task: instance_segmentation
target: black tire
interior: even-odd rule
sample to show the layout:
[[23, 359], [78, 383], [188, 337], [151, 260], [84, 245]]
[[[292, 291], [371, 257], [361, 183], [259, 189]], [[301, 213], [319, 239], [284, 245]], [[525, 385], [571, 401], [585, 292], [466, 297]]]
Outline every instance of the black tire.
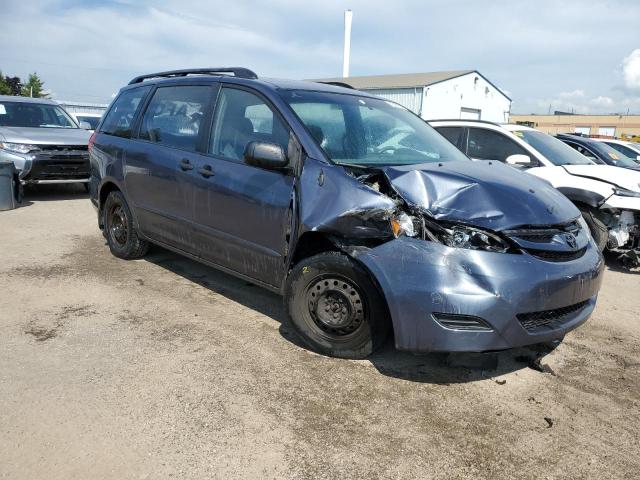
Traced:
[[608, 241], [608, 228], [603, 222], [598, 219], [595, 213], [592, 209], [585, 208], [581, 210], [582, 215], [588, 225], [593, 238], [600, 251], [604, 251]]
[[300, 261], [288, 275], [285, 296], [285, 306], [292, 326], [307, 345], [319, 353], [340, 358], [357, 359], [365, 358], [382, 345], [387, 336], [390, 324], [386, 303], [366, 271], [352, 259], [338, 252], [326, 252]]
[[111, 191], [108, 196], [103, 207], [103, 219], [104, 231], [111, 253], [116, 257], [129, 260], [143, 257], [147, 252], [149, 248], [149, 243], [139, 237], [134, 225], [132, 215], [127, 203], [123, 195], [120, 191]]

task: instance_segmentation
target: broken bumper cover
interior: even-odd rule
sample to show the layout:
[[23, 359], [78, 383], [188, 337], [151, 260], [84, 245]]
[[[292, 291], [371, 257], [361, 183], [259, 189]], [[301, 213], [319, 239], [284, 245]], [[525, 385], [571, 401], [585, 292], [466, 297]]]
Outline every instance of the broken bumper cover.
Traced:
[[585, 254], [574, 260], [563, 262], [552, 262], [541, 260], [528, 254], [506, 254], [447, 247], [438, 243], [402, 237], [361, 253], [358, 258], [376, 277], [386, 298], [393, 323], [396, 347], [402, 350], [417, 351], [478, 351], [498, 350], [561, 339], [566, 333], [586, 321], [593, 311], [603, 275], [604, 262], [594, 243], [590, 241]]

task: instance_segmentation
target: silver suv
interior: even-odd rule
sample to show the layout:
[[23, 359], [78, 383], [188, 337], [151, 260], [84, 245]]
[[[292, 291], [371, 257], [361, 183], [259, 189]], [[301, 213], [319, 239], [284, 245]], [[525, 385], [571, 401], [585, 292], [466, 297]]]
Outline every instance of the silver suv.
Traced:
[[87, 148], [90, 132], [80, 127], [64, 109], [54, 101], [15, 96], [0, 96], [0, 161], [12, 161], [19, 172], [20, 179], [24, 183], [87, 183], [90, 177], [88, 153]]

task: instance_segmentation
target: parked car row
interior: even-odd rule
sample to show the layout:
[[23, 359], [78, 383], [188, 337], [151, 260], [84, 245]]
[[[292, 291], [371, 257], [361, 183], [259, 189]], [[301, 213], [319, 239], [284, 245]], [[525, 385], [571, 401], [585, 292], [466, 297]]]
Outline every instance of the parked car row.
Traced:
[[[82, 175], [60, 180], [90, 181], [90, 197], [112, 254], [123, 259], [141, 258], [154, 243], [282, 294], [293, 327], [310, 347], [324, 354], [360, 359], [374, 352], [392, 332], [397, 348], [412, 351], [486, 351], [557, 340], [584, 322], [594, 309], [604, 266], [601, 250], [631, 251], [639, 246], [640, 174], [616, 149], [616, 166], [597, 164], [567, 143], [583, 140], [556, 138], [527, 127], [460, 120], [425, 122], [408, 110], [392, 102], [347, 87], [319, 83], [263, 79], [244, 67], [163, 72], [136, 77], [119, 92], [88, 142]], [[0, 130], [0, 150], [15, 156], [23, 181], [40, 181], [31, 173], [51, 164], [40, 158], [46, 129], [62, 136], [78, 127], [56, 108], [57, 124], [32, 120]], [[0, 99], [6, 110], [19, 111], [6, 100]]]

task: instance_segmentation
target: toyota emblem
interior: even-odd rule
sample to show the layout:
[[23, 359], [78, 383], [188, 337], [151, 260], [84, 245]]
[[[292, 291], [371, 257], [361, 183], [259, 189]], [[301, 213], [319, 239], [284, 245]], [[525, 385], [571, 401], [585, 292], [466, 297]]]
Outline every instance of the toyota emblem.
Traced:
[[570, 233], [566, 234], [565, 235], [565, 239], [567, 244], [573, 249], [575, 249], [577, 245], [577, 243], [576, 239], [574, 235]]

